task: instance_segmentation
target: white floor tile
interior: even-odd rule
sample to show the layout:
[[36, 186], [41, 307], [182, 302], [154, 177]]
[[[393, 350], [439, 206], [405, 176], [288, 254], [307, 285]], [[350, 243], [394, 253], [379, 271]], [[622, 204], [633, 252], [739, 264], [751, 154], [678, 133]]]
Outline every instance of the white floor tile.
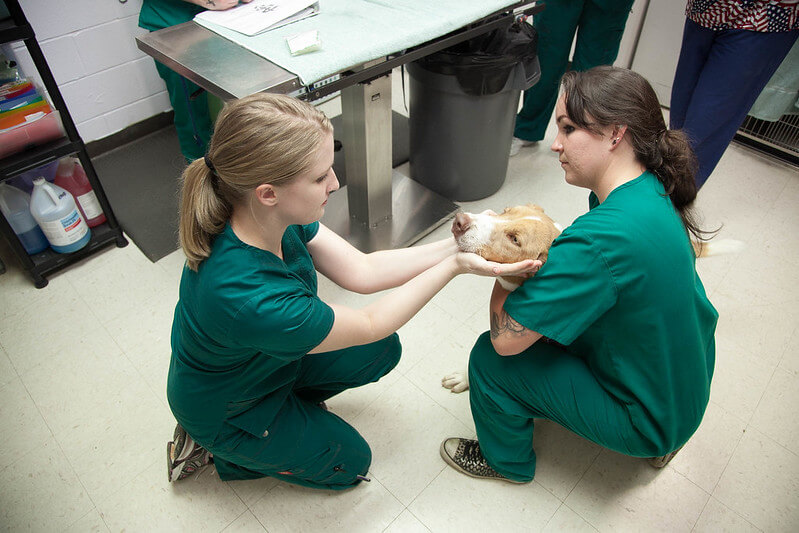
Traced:
[[671, 468], [655, 469], [642, 459], [623, 456], [605, 449], [565, 501], [568, 506], [599, 530], [619, 532], [628, 531], [690, 531], [696, 523], [709, 497], [707, 493]]
[[[109, 351], [103, 346], [93, 351], [80, 350], [73, 353], [65, 353], [46, 364], [40, 365], [24, 375], [22, 379], [45, 420], [56, 435], [80, 423], [99, 424], [104, 423], [102, 415], [107, 406], [116, 404], [126, 397], [126, 391], [132, 389], [141, 390], [142, 378], [120, 351], [116, 345], [111, 342]], [[146, 394], [151, 394], [148, 388]]]
[[706, 411], [700, 427], [697, 431], [668, 465], [680, 473], [707, 492], [712, 493], [731, 458], [746, 429], [746, 424], [739, 418], [732, 415], [711, 401]]
[[421, 523], [411, 512], [406, 509], [391, 524], [383, 533], [429, 533], [430, 530]]
[[402, 377], [382, 394], [379, 402], [373, 404], [352, 422], [371, 446], [373, 459], [369, 472], [403, 504], [408, 505], [446, 466], [439, 454], [439, 445], [446, 437], [464, 435], [468, 430], [462, 423], [406, 379]]
[[720, 314], [716, 335], [743, 352], [757, 356], [765, 366], [776, 366], [781, 360], [789, 342], [790, 334], [799, 324], [799, 299], [795, 310], [788, 304], [778, 304], [758, 303], [738, 294], [730, 294], [719, 288], [711, 297], [715, 307]]
[[94, 506], [80, 481], [56, 442], [51, 437], [30, 442], [30, 452], [0, 472], [0, 523], [4, 529], [11, 531], [56, 531], [65, 529], [86, 515]]
[[370, 483], [363, 482], [354, 488], [343, 491], [322, 491], [281, 483], [250, 507], [258, 521], [271, 533], [307, 531], [316, 531], [352, 533], [383, 531], [403, 512], [404, 506], [374, 478]]
[[41, 443], [51, 438], [52, 434], [23, 383], [17, 377], [0, 387], [0, 423], [2, 423], [2, 432], [0, 432], [0, 471], [19, 460], [37, 448], [36, 444]]
[[[16, 315], [30, 307], [46, 306], [43, 302], [52, 297], [54, 292], [61, 292], [69, 288], [70, 284], [68, 279], [62, 275], [56, 275], [48, 278], [49, 283], [46, 290], [35, 289], [32, 278], [23, 271], [16, 260], [12, 259], [11, 253], [4, 239], [0, 239], [0, 250], [8, 270], [0, 276], [0, 292], [3, 304], [0, 308], [0, 324], [8, 318]], [[4, 338], [0, 334], [0, 339]]]
[[594, 527], [563, 503], [544, 529], [544, 533], [593, 533], [597, 531]]
[[76, 270], [69, 272], [71, 282], [83, 300], [96, 314], [101, 323], [106, 324], [122, 315], [130, 316], [134, 310], [153, 303], [166, 301], [177, 302], [178, 288], [175, 284], [175, 278], [163, 269], [149, 262], [146, 258], [124, 253], [130, 246], [122, 249], [122, 254], [110, 258], [103, 268], [99, 268], [89, 274]]
[[434, 301], [429, 303], [404, 326], [398, 331], [403, 349], [402, 356], [397, 368], [400, 373], [405, 374], [414, 366], [422, 360], [436, 357], [435, 347], [455, 329], [459, 327], [461, 323], [458, 319], [446, 312]]
[[238, 518], [222, 531], [225, 533], [249, 533], [266, 532], [266, 530], [249, 510], [247, 510]]
[[795, 415], [795, 408], [799, 403], [799, 375], [777, 368], [753, 416], [750, 426], [760, 431], [799, 456], [799, 419]]
[[414, 515], [434, 533], [443, 532], [482, 532], [491, 531], [514, 532], [541, 530], [555, 513], [562, 502], [536, 482], [520, 485], [499, 481], [478, 480], [464, 475], [447, 466], [442, 472], [413, 502], [408, 508]]
[[787, 371], [795, 373], [799, 373], [799, 328], [798, 326], [790, 337], [787, 347], [780, 362], [779, 367]]
[[742, 348], [733, 341], [719, 333], [716, 337], [716, 363], [711, 386], [711, 401], [715, 402], [727, 412], [747, 422], [750, 420], [772, 376], [775, 366], [765, 362], [759, 353]]
[[749, 428], [744, 435], [714, 492], [713, 496], [729, 508], [734, 510], [755, 526], [764, 531], [796, 531], [799, 527], [799, 457], [755, 429]]
[[130, 320], [130, 315], [124, 314], [108, 322], [105, 327], [124, 355], [145, 380], [166, 406], [166, 381], [171, 353], [171, 329], [174, 312], [174, 302], [166, 302], [156, 305], [144, 305], [130, 311], [136, 318], [135, 322]]
[[4, 349], [0, 348], [0, 388], [19, 377], [9, 358], [6, 354]]
[[[175, 422], [169, 410], [155, 398], [143, 384], [138, 387], [127, 388], [113, 401], [92, 413], [92, 419], [82, 421], [54, 435], [93, 501], [98, 504], [122, 490], [126, 483], [155, 463], [165, 470], [166, 438], [174, 430]], [[130, 442], [136, 442], [135, 448], [130, 446]]]
[[111, 531], [108, 528], [96, 508], [92, 510], [66, 530], [66, 533], [107, 533]]
[[468, 392], [454, 393], [450, 390], [443, 387], [441, 381], [443, 377], [457, 372], [463, 374], [467, 373], [469, 355], [477, 335], [465, 326], [459, 326], [431, 347], [427, 354], [406, 373], [406, 377], [428, 396], [454, 416], [468, 429], [468, 433], [463, 435], [448, 435], [453, 436], [473, 437], [475, 432], [474, 423], [472, 419]]
[[272, 478], [261, 478], [252, 480], [239, 480], [227, 482], [229, 487], [233, 490], [246, 505], [250, 506], [265, 495], [270, 490], [274, 487], [279, 484], [279, 480]]
[[183, 531], [221, 531], [241, 516], [248, 509], [229, 486], [220, 480], [213, 469], [206, 469], [182, 483], [168, 484], [165, 459], [156, 461], [122, 487], [119, 491], [98, 505], [101, 515], [111, 531], [155, 531], [160, 530]]
[[47, 294], [36, 304], [20, 308], [17, 313], [0, 321], [0, 340], [6, 353], [20, 376], [38, 364], [45, 363], [67, 352], [92, 352], [102, 343], [103, 349], [113, 344], [109, 336], [102, 331], [102, 326], [90, 308], [71, 285], [64, 285], [59, 289], [52, 290], [50, 286], [42, 290]]
[[721, 532], [750, 533], [755, 533], [761, 531], [731, 509], [727, 507], [711, 496], [694, 529], [695, 533], [717, 533]]

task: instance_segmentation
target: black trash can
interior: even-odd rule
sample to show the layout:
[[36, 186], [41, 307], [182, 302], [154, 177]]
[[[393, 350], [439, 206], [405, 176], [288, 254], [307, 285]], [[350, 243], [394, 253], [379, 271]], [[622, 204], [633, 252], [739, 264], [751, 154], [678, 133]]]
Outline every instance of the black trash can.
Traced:
[[534, 28], [525, 22], [520, 21], [408, 64], [409, 83], [410, 174], [412, 178], [448, 199], [456, 201], [472, 201], [490, 196], [502, 186], [507, 172], [509, 153], [520, 92], [534, 85], [540, 77], [537, 53], [537, 38]]

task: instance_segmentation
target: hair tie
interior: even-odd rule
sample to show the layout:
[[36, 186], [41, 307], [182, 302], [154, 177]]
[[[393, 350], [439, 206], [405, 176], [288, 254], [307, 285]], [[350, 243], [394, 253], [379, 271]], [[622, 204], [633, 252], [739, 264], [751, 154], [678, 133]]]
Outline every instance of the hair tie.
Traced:
[[210, 172], [216, 173], [216, 170], [211, 161], [208, 155], [204, 155], [204, 159], [205, 165], [212, 171]]

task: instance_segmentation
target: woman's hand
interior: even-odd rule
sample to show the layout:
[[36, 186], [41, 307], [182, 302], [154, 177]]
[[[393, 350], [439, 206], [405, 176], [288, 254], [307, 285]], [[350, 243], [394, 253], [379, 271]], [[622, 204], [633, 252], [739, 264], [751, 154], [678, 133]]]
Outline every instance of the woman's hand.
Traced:
[[460, 273], [469, 273], [478, 275], [495, 277], [500, 276], [510, 276], [529, 277], [535, 274], [542, 265], [542, 261], [530, 259], [514, 263], [500, 263], [489, 261], [474, 253], [466, 252], [460, 252], [455, 256]]
[[[226, 10], [235, 7], [239, 4], [239, 0], [186, 0], [208, 10]], [[252, 0], [240, 0], [244, 3], [248, 3]]]

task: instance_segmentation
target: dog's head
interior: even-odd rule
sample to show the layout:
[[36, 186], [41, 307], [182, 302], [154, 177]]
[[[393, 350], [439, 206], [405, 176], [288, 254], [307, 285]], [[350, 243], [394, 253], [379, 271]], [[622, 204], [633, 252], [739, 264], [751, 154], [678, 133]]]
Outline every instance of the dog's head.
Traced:
[[488, 260], [504, 263], [518, 262], [527, 259], [537, 259], [545, 263], [551, 243], [560, 233], [562, 228], [544, 213], [543, 209], [536, 205], [530, 204], [507, 208], [501, 214], [487, 214], [458, 213], [452, 225], [452, 232], [459, 247], [463, 251], [476, 253]]

